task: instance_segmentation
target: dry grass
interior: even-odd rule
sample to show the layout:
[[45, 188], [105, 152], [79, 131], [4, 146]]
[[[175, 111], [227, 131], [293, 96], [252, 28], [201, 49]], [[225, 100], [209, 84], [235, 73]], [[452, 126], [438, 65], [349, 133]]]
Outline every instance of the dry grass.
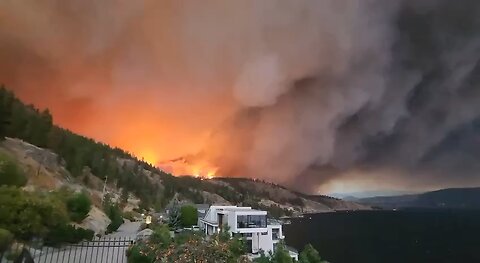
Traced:
[[28, 184], [36, 186], [38, 188], [42, 189], [53, 190], [57, 188], [61, 183], [53, 177], [42, 172], [39, 173], [41, 174], [35, 175], [30, 175], [29, 178]]
[[91, 191], [90, 195], [91, 199], [93, 205], [97, 207], [102, 207], [102, 199], [101, 195], [97, 194], [99, 193], [94, 192], [92, 193]]

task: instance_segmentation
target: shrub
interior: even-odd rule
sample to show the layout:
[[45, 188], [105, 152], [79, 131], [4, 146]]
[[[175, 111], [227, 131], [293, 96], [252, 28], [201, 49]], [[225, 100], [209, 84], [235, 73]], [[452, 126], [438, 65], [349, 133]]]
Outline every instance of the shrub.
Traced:
[[123, 219], [121, 210], [120, 209], [117, 204], [112, 204], [114, 203], [107, 202], [104, 209], [107, 216], [110, 218], [111, 222], [108, 226], [107, 228], [107, 232], [113, 232], [117, 230], [123, 223]]
[[77, 243], [84, 240], [92, 240], [94, 236], [94, 232], [91, 230], [80, 228], [70, 225], [62, 225], [51, 230], [46, 237], [44, 241], [46, 245], [52, 246], [56, 246], [65, 243]]
[[86, 218], [91, 209], [92, 203], [88, 195], [87, 194], [82, 192], [83, 193], [75, 193], [70, 196], [67, 200], [66, 203], [68, 211], [69, 214], [71, 219], [76, 222], [81, 222], [82, 220]]
[[[260, 257], [257, 258], [252, 262], [257, 263], [289, 263], [293, 262], [292, 258], [289, 255], [289, 253], [284, 244], [280, 243], [277, 247], [274, 253], [270, 252], [267, 256], [263, 252]], [[309, 243], [300, 254], [298, 263], [329, 263], [326, 261], [322, 260], [317, 250], [311, 246]]]
[[160, 225], [155, 228], [153, 233], [151, 237], [150, 238], [152, 242], [157, 243], [160, 247], [165, 248], [169, 246], [172, 242], [172, 237], [171, 237], [169, 229], [167, 225]]
[[174, 237], [175, 244], [180, 245], [184, 244], [190, 241], [198, 241], [202, 240], [204, 233], [199, 231], [183, 231], [175, 235], [175, 239]]
[[33, 237], [44, 237], [50, 230], [66, 224], [68, 221], [68, 215], [64, 203], [57, 199], [49, 195], [38, 193], [33, 193], [24, 191], [15, 187], [0, 186], [0, 227], [9, 230], [16, 237], [25, 240], [31, 239]]
[[280, 263], [293, 263], [293, 259], [291, 258], [287, 249], [281, 244], [279, 244], [276, 249], [275, 252], [272, 257], [273, 262]]
[[139, 246], [141, 245], [135, 245], [128, 249], [127, 251], [128, 263], [149, 263], [154, 262], [154, 257], [147, 255], [143, 253], [142, 252]]
[[261, 253], [260, 257], [257, 258], [252, 262], [257, 263], [270, 263], [272, 262], [270, 258], [266, 255], [264, 254], [266, 253]]
[[22, 253], [22, 251], [24, 247], [23, 245], [18, 243], [14, 243], [6, 252], [5, 250], [5, 257], [7, 260], [7, 262], [12, 261], [17, 263]]
[[24, 186], [27, 182], [27, 178], [22, 170], [13, 159], [8, 156], [4, 154], [0, 153], [0, 185], [16, 186], [19, 187]]
[[124, 212], [123, 214], [123, 218], [127, 219], [131, 221], [136, 221], [136, 218], [140, 216], [137, 212], [131, 211], [127, 211], [129, 212]]
[[288, 251], [285, 247], [283, 243], [279, 243], [273, 253], [272, 254], [271, 250], [267, 256], [263, 251], [260, 257], [255, 259], [253, 263], [293, 263], [294, 261], [290, 256]]
[[[175, 236], [175, 241], [168, 246], [157, 241], [156, 237], [152, 235], [151, 239], [144, 241], [139, 241], [135, 246], [139, 251], [135, 252], [141, 255], [145, 255], [156, 260], [155, 262], [242, 262], [249, 262], [247, 258], [243, 255], [239, 255], [241, 248], [237, 240], [231, 239], [224, 240], [220, 239], [218, 235], [214, 235], [207, 239], [202, 238], [203, 232], [184, 231]], [[140, 262], [153, 262], [151, 261], [134, 261], [132, 260], [135, 251], [132, 249], [128, 254], [129, 262], [135, 263]], [[167, 228], [165, 227], [159, 231], [166, 233]]]
[[239, 257], [245, 254], [247, 251], [246, 243], [244, 239], [240, 238], [231, 238], [233, 239], [229, 242], [228, 243], [228, 247], [229, 251], [233, 254], [234, 257]]
[[183, 227], [189, 226], [196, 225], [198, 221], [198, 212], [196, 208], [193, 206], [187, 205], [182, 207], [181, 206], [180, 217], [180, 221]]
[[305, 246], [304, 250], [300, 253], [299, 258], [299, 262], [302, 263], [326, 263], [326, 261], [322, 260], [317, 250], [310, 244], [309, 244]]
[[0, 252], [3, 251], [5, 251], [10, 245], [13, 240], [13, 236], [11, 232], [5, 229], [1, 229], [0, 227]]

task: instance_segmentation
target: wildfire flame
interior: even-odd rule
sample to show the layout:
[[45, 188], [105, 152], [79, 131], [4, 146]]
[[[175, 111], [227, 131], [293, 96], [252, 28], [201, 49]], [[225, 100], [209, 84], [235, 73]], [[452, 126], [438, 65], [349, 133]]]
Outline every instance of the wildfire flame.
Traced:
[[161, 169], [172, 174], [176, 176], [193, 176], [197, 178], [207, 179], [211, 179], [215, 177], [217, 173], [218, 168], [205, 161], [196, 160], [190, 157], [183, 157], [163, 162], [161, 162], [158, 164]]

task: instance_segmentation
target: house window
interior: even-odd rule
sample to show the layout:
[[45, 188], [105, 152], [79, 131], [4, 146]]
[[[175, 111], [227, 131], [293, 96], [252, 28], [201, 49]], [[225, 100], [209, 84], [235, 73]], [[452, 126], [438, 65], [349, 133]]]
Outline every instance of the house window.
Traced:
[[238, 215], [237, 218], [237, 228], [265, 228], [267, 224], [266, 215]]
[[268, 235], [268, 232], [262, 232], [261, 235]]
[[277, 229], [272, 229], [272, 240], [279, 240], [280, 238], [280, 229], [276, 228]]

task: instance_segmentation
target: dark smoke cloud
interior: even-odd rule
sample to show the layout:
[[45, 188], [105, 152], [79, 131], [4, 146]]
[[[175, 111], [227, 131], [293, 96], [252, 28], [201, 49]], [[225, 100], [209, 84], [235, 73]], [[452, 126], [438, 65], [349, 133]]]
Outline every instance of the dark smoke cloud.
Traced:
[[[344, 117], [336, 128], [336, 144], [332, 162], [340, 174], [353, 167], [361, 167], [366, 170], [390, 169], [399, 170], [405, 181], [415, 182], [421, 186], [445, 187], [451, 185], [478, 185], [480, 168], [477, 161], [480, 156], [478, 149], [480, 134], [479, 124], [480, 116], [480, 33], [477, 29], [480, 24], [480, 3], [476, 1], [432, 1], [428, 3], [421, 1], [407, 1], [401, 5], [391, 29], [397, 32], [391, 47], [392, 60], [389, 73], [385, 75], [387, 79], [387, 87], [378, 103], [374, 104], [366, 104], [356, 112]], [[308, 175], [313, 172], [308, 170], [307, 175], [309, 179], [317, 181], [318, 177]], [[388, 171], [383, 180], [390, 180]]]
[[359, 31], [369, 37], [373, 35], [365, 30], [378, 31], [379, 38], [372, 38], [378, 43], [364, 42], [361, 35], [358, 40], [357, 53], [350, 58], [348, 68], [338, 76], [322, 71], [294, 82], [288, 92], [280, 96], [274, 105], [260, 109], [258, 115], [262, 116], [255, 129], [257, 133], [251, 138], [254, 144], [243, 161], [233, 163], [250, 164], [252, 176], [266, 177], [272, 180], [281, 180], [304, 191], [315, 191], [319, 186], [333, 179], [375, 175], [377, 181], [391, 181], [390, 187], [400, 186], [414, 185], [418, 188], [430, 188], [462, 185], [479, 184], [478, 145], [480, 138], [479, 122], [480, 118], [480, 32], [476, 29], [480, 24], [480, 3], [476, 1], [403, 1], [377, 20], [368, 21], [370, 28]]
[[[480, 2], [473, 0], [450, 1], [446, 0], [361, 0], [233, 1], [210, 0], [200, 1], [120, 1], [66, 0], [24, 1], [4, 0], [0, 4], [0, 78], [24, 97], [43, 106], [50, 106], [61, 123], [123, 147], [142, 145], [142, 149], [129, 149], [141, 155], [146, 151], [160, 153], [157, 157], [165, 159], [186, 155], [191, 159], [210, 163], [218, 168], [219, 175], [255, 177], [290, 185], [304, 191], [316, 191], [321, 187], [337, 182], [368, 179], [370, 185], [427, 188], [480, 184], [478, 161], [480, 153], [476, 146], [480, 141]], [[97, 122], [113, 127], [107, 131], [98, 127]], [[124, 145], [126, 138], [133, 143]]]

